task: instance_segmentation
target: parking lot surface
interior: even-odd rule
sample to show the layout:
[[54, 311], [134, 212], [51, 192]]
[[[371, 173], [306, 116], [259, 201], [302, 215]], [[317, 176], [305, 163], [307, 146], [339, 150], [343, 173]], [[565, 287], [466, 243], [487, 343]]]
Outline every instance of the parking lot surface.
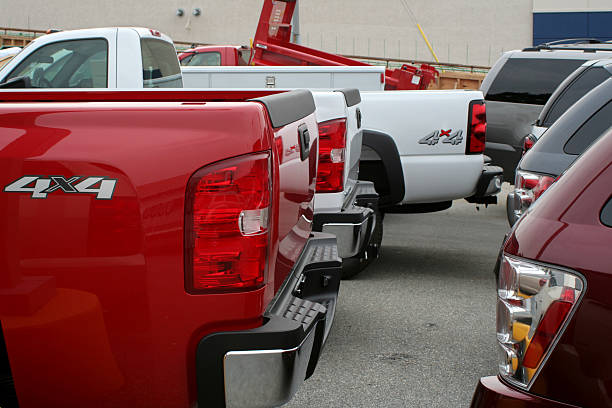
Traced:
[[495, 285], [493, 269], [502, 240], [508, 229], [505, 213], [506, 184], [500, 196], [500, 204], [486, 208], [457, 200], [451, 209], [433, 214], [387, 214], [384, 223], [384, 236], [381, 257], [353, 280], [343, 281], [334, 326], [315, 374], [304, 384], [288, 407], [468, 407], [479, 377], [497, 373], [495, 333]]

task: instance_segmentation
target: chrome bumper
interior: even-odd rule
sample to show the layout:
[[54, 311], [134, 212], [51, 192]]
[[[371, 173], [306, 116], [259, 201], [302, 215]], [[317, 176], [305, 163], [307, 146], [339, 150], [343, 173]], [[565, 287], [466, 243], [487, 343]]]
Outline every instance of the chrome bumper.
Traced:
[[315, 369], [333, 321], [341, 274], [341, 262], [337, 252], [336, 238], [328, 234], [313, 233], [291, 273], [269, 305], [263, 317], [264, 322], [262, 326], [247, 331], [213, 333], [200, 340], [196, 350], [196, 378], [199, 407], [258, 408], [279, 406], [288, 402], [304, 380], [311, 376]]
[[314, 213], [313, 230], [335, 235], [337, 237], [338, 253], [341, 258], [348, 258], [358, 256], [365, 254], [373, 232], [376, 226], [376, 218], [374, 210], [378, 205], [378, 195], [375, 190], [373, 183], [365, 181], [358, 181], [351, 195], [347, 197], [344, 205], [341, 211], [336, 213]]
[[224, 371], [226, 404], [227, 408], [253, 408], [276, 407], [285, 403], [291, 399], [305, 379], [315, 340], [315, 330], [311, 330], [299, 346], [288, 350], [263, 350], [228, 352], [224, 358]]
[[497, 166], [485, 165], [482, 173], [479, 179], [474, 196], [466, 198], [467, 201], [471, 203], [482, 204], [497, 204], [497, 199], [496, 195], [501, 191], [503, 180], [503, 169]]
[[369, 238], [375, 226], [375, 219], [373, 210], [365, 209], [365, 218], [361, 222], [355, 223], [327, 223], [322, 225], [322, 232], [333, 234], [337, 237], [338, 243], [338, 253], [341, 258], [347, 258], [352, 257], [360, 253], [369, 241]]

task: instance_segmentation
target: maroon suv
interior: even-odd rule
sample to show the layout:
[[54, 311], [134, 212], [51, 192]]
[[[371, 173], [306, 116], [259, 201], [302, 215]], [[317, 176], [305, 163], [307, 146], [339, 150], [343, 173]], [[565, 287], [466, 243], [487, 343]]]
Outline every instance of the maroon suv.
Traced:
[[509, 235], [500, 254], [498, 274], [497, 337], [499, 348], [499, 376], [481, 378], [472, 401], [472, 407], [612, 407], [612, 133], [608, 133], [592, 146], [529, 210]]

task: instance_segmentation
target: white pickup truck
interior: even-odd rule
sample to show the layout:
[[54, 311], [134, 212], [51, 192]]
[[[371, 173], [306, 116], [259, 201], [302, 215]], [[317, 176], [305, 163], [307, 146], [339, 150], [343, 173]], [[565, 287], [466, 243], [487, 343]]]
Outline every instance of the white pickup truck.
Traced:
[[383, 212], [432, 212], [449, 208], [455, 199], [466, 198], [470, 202], [486, 204], [496, 203], [496, 194], [500, 191], [502, 168], [488, 165], [483, 153], [485, 141], [486, 115], [483, 94], [479, 91], [384, 91], [384, 67], [344, 66], [182, 66], [184, 88], [281, 88], [285, 89], [298, 88], [323, 89], [349, 85], [360, 90], [363, 134], [363, 144], [359, 175], [359, 179], [373, 181], [380, 197], [379, 207]]
[[[180, 68], [175, 50], [170, 38], [156, 31], [143, 28], [102, 28], [61, 32], [43, 36], [35, 40], [0, 72], [0, 87], [51, 88], [174, 88], [183, 86]], [[313, 230], [331, 233], [337, 236], [339, 256], [343, 258], [343, 277], [349, 277], [363, 269], [371, 260], [376, 258], [382, 238], [382, 222], [377, 207], [378, 196], [372, 182], [357, 180], [362, 142], [362, 129], [360, 107], [361, 99], [358, 89], [313, 92], [319, 133], [319, 157]], [[302, 148], [297, 144], [283, 147], [288, 153]], [[231, 88], [241, 88], [236, 82]]]

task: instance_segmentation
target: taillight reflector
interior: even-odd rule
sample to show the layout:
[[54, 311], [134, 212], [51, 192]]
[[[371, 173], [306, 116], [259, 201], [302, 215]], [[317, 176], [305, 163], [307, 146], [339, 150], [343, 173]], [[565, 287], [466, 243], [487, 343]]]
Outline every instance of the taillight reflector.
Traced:
[[346, 138], [346, 118], [319, 123], [319, 158], [316, 188], [317, 193], [332, 193], [344, 191], [344, 172], [345, 160]]
[[544, 364], [554, 345], [555, 340], [562, 335], [563, 327], [578, 304], [585, 287], [583, 279], [570, 271], [524, 259], [515, 258], [503, 255], [500, 266], [498, 284], [497, 323], [497, 338], [500, 349], [500, 375], [507, 380], [527, 390], [535, 379], [539, 368]]
[[191, 177], [187, 188], [185, 238], [185, 270], [186, 290], [191, 293], [211, 293], [253, 290], [264, 285], [269, 234], [269, 215], [271, 199], [271, 185], [270, 154], [266, 152], [242, 156], [202, 168]]
[[486, 122], [486, 106], [484, 101], [471, 101], [469, 109], [468, 136], [466, 150], [466, 154], [480, 154], [484, 152], [485, 148], [487, 123]]
[[535, 334], [526, 351], [523, 361], [523, 365], [528, 368], [536, 369], [542, 360], [545, 353], [554, 339], [570, 311], [574, 303], [562, 301], [554, 301], [549, 307], [542, 320], [537, 327]]

